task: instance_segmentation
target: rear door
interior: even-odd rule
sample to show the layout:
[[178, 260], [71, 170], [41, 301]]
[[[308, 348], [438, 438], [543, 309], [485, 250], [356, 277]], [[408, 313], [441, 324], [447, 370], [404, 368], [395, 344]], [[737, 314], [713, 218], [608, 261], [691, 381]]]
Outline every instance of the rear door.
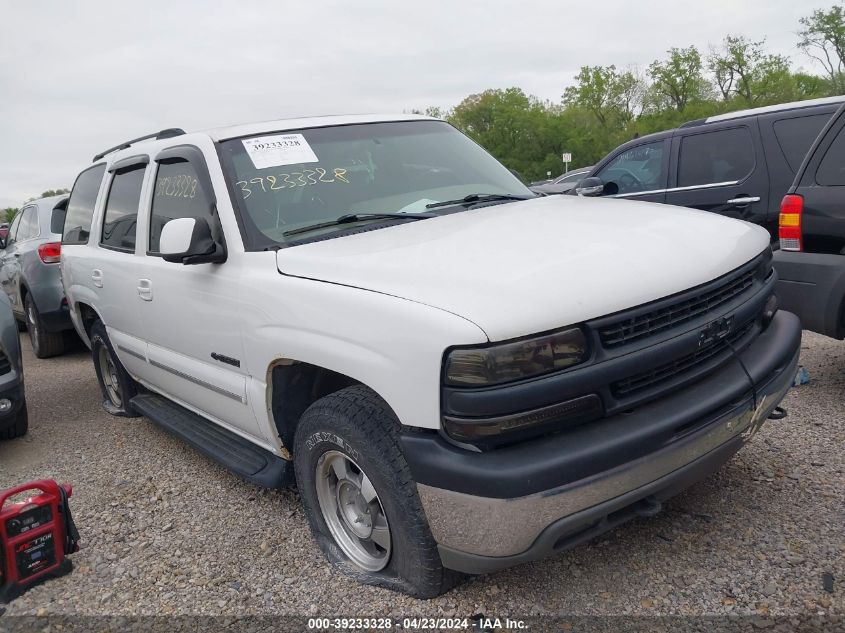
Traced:
[[9, 296], [13, 311], [19, 314], [23, 314], [24, 309], [21, 297], [21, 275], [22, 259], [28, 251], [36, 247], [34, 240], [39, 236], [39, 225], [38, 210], [36, 205], [28, 205], [21, 210], [20, 220], [14, 235], [10, 232], [9, 240], [2, 257], [3, 281], [6, 290]]
[[710, 126], [700, 130], [695, 127], [680, 129], [673, 138], [672, 163], [670, 167], [670, 187], [666, 195], [666, 203], [708, 211], [766, 226], [776, 240], [777, 226], [767, 226], [767, 211], [769, 184], [765, 159], [759, 139], [759, 132], [756, 119], [728, 122], [716, 129]]
[[13, 311], [22, 314], [23, 309], [17, 307], [17, 289], [14, 282], [19, 272], [19, 266], [15, 255], [17, 251], [15, 244], [16, 236], [18, 231], [25, 211], [27, 206], [15, 216], [11, 224], [7, 239], [5, 248], [0, 252], [0, 284], [7, 294], [12, 305]]

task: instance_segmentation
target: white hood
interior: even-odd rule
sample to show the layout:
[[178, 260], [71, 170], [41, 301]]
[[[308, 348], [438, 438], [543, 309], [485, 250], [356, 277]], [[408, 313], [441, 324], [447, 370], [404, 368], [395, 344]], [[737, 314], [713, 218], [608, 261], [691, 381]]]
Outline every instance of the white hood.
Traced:
[[744, 264], [769, 246], [769, 234], [758, 226], [709, 213], [665, 205], [624, 200], [554, 196], [471, 210], [426, 220], [410, 221], [377, 230], [278, 250], [277, 263], [280, 273], [376, 291], [446, 310], [477, 323], [492, 342], [570, 325], [652, 301], [710, 281]]

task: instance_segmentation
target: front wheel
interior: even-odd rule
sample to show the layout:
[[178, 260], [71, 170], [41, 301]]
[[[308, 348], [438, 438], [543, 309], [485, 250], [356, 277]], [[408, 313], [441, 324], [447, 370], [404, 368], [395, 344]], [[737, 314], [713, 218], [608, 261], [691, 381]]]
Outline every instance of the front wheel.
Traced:
[[105, 326], [98, 320], [91, 328], [90, 336], [92, 356], [98, 381], [104, 398], [103, 405], [105, 410], [112, 415], [126, 417], [139, 417], [129, 402], [137, 393], [136, 383], [126, 371], [115, 354], [107, 335]]
[[409, 469], [398, 444], [399, 422], [385, 402], [368, 388], [358, 385], [340, 390], [317, 401], [306, 410], [299, 423], [294, 442], [294, 461], [297, 483], [313, 534], [329, 560], [343, 572], [361, 582], [381, 586], [421, 598], [431, 598], [447, 591], [461, 576], [443, 568]]

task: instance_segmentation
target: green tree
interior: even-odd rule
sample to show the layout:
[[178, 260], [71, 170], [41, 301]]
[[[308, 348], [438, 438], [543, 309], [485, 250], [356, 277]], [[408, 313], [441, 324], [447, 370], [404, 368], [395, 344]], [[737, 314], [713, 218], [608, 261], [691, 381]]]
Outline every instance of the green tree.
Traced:
[[684, 110], [690, 102], [703, 100], [709, 97], [710, 85], [703, 75], [703, 62], [697, 47], [691, 46], [687, 48], [671, 48], [668, 52], [668, 58], [664, 61], [656, 60], [649, 65], [648, 74], [652, 81], [647, 98], [650, 108], [659, 111], [672, 108], [680, 112]]
[[802, 29], [798, 34], [800, 38], [798, 46], [804, 53], [821, 64], [827, 76], [830, 94], [840, 94], [845, 93], [845, 13], [842, 6], [833, 6], [827, 11], [820, 9], [813, 12], [810, 16], [804, 17], [799, 20]]
[[708, 66], [713, 74], [720, 93], [724, 100], [738, 99], [745, 105], [759, 105], [791, 98], [794, 87], [788, 57], [766, 53], [764, 49], [765, 40], [752, 41], [742, 36], [728, 36], [724, 39], [720, 48], [711, 50], [708, 60]]
[[615, 66], [583, 66], [575, 78], [576, 84], [565, 89], [563, 99], [565, 105], [584, 108], [592, 113], [602, 126], [624, 125], [635, 117], [642, 104], [643, 82], [631, 71], [618, 71]]
[[7, 222], [5, 223], [10, 223], [19, 210], [18, 208], [13, 208], [5, 208], [0, 211], [0, 221]]
[[[556, 108], [526, 94], [520, 88], [509, 88], [502, 90], [489, 90], [469, 96], [454, 108], [448, 116], [448, 121], [477, 141], [508, 167], [514, 169], [527, 179], [536, 179], [544, 176], [547, 169], [557, 173], [561, 168], [559, 152], [563, 138], [556, 120]], [[554, 167], [548, 166], [555, 161]]]
[[50, 189], [43, 192], [39, 196], [30, 198], [26, 201], [28, 202], [42, 198], [51, 197], [70, 193], [70, 190], [66, 188], [61, 188], [57, 189]]

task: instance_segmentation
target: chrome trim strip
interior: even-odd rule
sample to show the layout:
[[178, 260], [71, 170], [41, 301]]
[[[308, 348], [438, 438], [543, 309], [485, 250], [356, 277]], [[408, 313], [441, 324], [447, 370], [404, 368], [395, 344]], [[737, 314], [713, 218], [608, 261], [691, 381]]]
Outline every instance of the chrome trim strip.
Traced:
[[741, 181], [723, 181], [725, 182], [710, 183], [680, 187], [652, 190], [646, 191], [617, 194], [607, 197], [620, 198], [624, 198], [643, 195], [697, 190], [736, 185]]
[[757, 431], [791, 386], [797, 354], [781, 374], [760, 393], [757, 410], [751, 411], [750, 401], [740, 412], [727, 415], [700, 431], [675, 441], [663, 449], [612, 469], [560, 487], [522, 497], [506, 499], [483, 497], [417, 484], [418, 492], [433, 535], [439, 545], [470, 554], [497, 557], [517, 555], [529, 549], [543, 530], [557, 520], [636, 490], [692, 462], [740, 435], [745, 442]]
[[148, 360], [144, 355], [125, 347], [121, 345], [117, 345], [118, 349], [128, 354], [145, 362]]
[[244, 397], [190, 375], [151, 359], [148, 362], [153, 366], [201, 386], [242, 403], [246, 403]]

